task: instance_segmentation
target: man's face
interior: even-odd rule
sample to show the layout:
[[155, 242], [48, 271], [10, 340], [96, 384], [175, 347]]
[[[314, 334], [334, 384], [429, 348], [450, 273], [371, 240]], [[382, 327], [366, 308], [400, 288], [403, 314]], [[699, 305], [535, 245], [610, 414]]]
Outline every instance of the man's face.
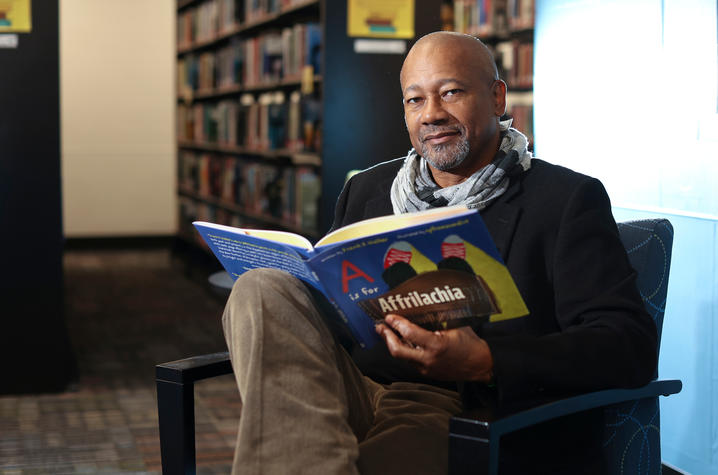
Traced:
[[492, 159], [497, 150], [489, 150], [490, 141], [497, 133], [497, 117], [501, 115], [504, 104], [499, 104], [494, 89], [500, 83], [483, 72], [474, 53], [458, 40], [433, 44], [424, 44], [412, 51], [405, 61], [401, 78], [405, 118], [412, 145], [434, 168], [443, 171], [455, 170], [460, 167], [472, 170], [478, 164], [484, 165]]

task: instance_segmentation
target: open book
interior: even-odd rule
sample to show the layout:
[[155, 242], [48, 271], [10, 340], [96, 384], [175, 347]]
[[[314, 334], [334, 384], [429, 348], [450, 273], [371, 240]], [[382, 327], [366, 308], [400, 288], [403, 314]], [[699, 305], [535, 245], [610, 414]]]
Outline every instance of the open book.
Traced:
[[493, 322], [526, 315], [528, 311], [478, 212], [462, 206], [452, 206], [419, 212], [373, 218], [355, 223], [329, 233], [314, 245], [302, 236], [287, 232], [236, 228], [204, 222], [192, 223], [233, 279], [253, 268], [276, 268], [287, 272], [315, 287], [333, 304], [361, 347], [370, 347], [379, 339], [374, 329], [376, 323], [390, 313], [398, 314], [427, 329], [440, 330], [489, 321]]

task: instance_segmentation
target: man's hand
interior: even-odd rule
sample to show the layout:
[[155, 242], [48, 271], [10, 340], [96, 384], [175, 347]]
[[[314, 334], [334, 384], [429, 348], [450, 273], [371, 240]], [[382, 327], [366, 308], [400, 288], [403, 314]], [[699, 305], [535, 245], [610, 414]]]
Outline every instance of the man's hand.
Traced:
[[488, 383], [493, 379], [493, 359], [487, 343], [477, 335], [470, 327], [464, 327], [442, 331], [428, 331], [412, 323], [399, 315], [386, 315], [385, 324], [377, 325], [376, 330], [385, 341], [392, 356], [409, 361], [414, 364], [422, 375], [438, 380], [461, 381], [478, 381]]

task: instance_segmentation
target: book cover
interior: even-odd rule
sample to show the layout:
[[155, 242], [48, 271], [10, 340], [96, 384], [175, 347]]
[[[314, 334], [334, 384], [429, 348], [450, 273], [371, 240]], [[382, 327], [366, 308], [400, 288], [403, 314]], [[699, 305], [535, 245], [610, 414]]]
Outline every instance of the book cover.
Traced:
[[349, 327], [360, 346], [370, 348], [379, 338], [373, 327], [389, 313], [396, 313], [429, 330], [443, 330], [465, 325], [479, 326], [486, 322], [494, 322], [526, 315], [528, 311], [478, 212], [461, 207], [446, 207], [423, 212], [376, 218], [353, 224], [330, 233], [314, 245], [301, 236], [287, 232], [238, 229], [198, 222], [194, 225], [228, 272], [235, 279], [249, 269], [267, 267], [283, 270], [314, 286], [330, 300], [343, 320]]

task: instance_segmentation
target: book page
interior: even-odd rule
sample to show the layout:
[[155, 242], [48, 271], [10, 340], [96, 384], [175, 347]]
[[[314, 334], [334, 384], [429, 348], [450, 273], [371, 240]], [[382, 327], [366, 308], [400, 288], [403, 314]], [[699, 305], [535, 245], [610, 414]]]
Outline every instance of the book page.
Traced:
[[314, 249], [311, 242], [302, 236], [290, 232], [271, 230], [266, 230], [243, 228], [238, 228], [212, 223], [198, 221], [192, 224], [200, 224], [206, 227], [225, 231], [236, 234], [241, 234], [258, 237], [259, 238], [281, 243], [308, 250]]
[[326, 235], [316, 243], [315, 247], [319, 247], [396, 230], [408, 227], [431, 222], [452, 216], [458, 216], [472, 212], [466, 206], [462, 205], [447, 207], [441, 207], [419, 212], [384, 216], [370, 219], [354, 223], [336, 230]]
[[[244, 232], [240, 229], [208, 223], [195, 222], [193, 223], [205, 242], [232, 278], [236, 279], [243, 273], [252, 269], [267, 268], [272, 268], [284, 271], [314, 286], [322, 292], [322, 287], [314, 275], [304, 263], [308, 253], [306, 249], [285, 244], [276, 240], [268, 239]], [[290, 233], [279, 233], [285, 235]]]

